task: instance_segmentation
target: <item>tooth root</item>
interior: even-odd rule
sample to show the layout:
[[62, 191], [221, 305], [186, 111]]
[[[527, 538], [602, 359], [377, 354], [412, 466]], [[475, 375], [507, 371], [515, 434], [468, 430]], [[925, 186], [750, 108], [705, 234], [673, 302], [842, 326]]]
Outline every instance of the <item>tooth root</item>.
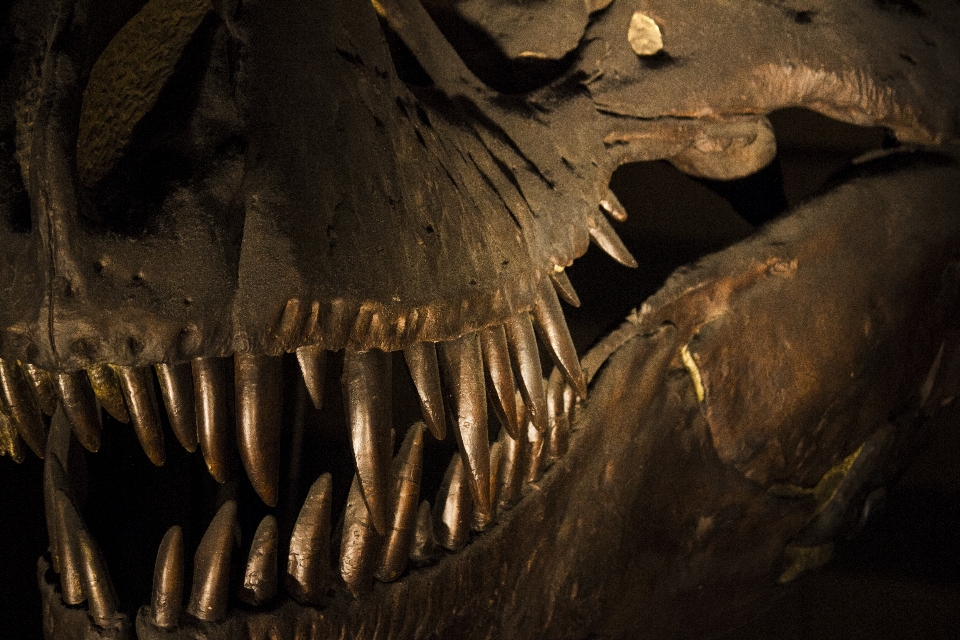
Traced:
[[150, 620], [154, 626], [164, 629], [171, 629], [178, 627], [182, 606], [185, 577], [184, 570], [184, 550], [182, 529], [175, 524], [166, 532], [158, 550], [155, 566], [150, 614]]
[[549, 422], [547, 460], [548, 464], [552, 464], [564, 456], [568, 450], [570, 433], [570, 427], [565, 405], [565, 396], [569, 394], [572, 398], [572, 390], [565, 384], [564, 377], [558, 368], [555, 368], [551, 374], [547, 387], [547, 398]]
[[232, 499], [223, 504], [211, 522], [200, 543], [195, 554], [192, 590], [187, 611], [194, 617], [207, 622], [216, 622], [225, 618], [227, 611], [230, 567], [237, 510], [236, 503]]
[[391, 494], [392, 521], [382, 547], [379, 565], [376, 572], [376, 578], [383, 582], [389, 582], [398, 578], [405, 570], [415, 529], [422, 471], [423, 439], [424, 423], [418, 422], [410, 428], [391, 468], [392, 487]]
[[278, 572], [277, 561], [278, 531], [276, 519], [271, 515], [266, 515], [260, 523], [253, 538], [244, 577], [244, 582], [240, 592], [240, 599], [253, 606], [258, 606], [273, 599], [277, 592], [277, 576]]
[[545, 434], [529, 425], [527, 432], [527, 439], [529, 443], [525, 482], [529, 483], [534, 483], [540, 480], [542, 476], [545, 464]]
[[21, 367], [40, 409], [45, 415], [52, 416], [56, 410], [57, 404], [57, 397], [51, 375], [48, 371], [34, 365], [26, 363], [21, 363]]
[[495, 391], [496, 401], [492, 403], [496, 409], [502, 425], [512, 436], [517, 437], [520, 432], [521, 425], [517, 420], [518, 412], [516, 396], [517, 389], [512, 369], [506, 335], [502, 326], [497, 325], [486, 328], [479, 333], [483, 356], [490, 383]]
[[314, 406], [317, 410], [321, 409], [323, 401], [325, 378], [327, 351], [320, 345], [311, 345], [295, 349], [305, 385]]
[[417, 513], [415, 529], [410, 555], [410, 559], [414, 564], [421, 566], [434, 562], [440, 554], [434, 531], [434, 526], [430, 503], [425, 500], [420, 505]]
[[554, 362], [571, 385], [582, 398], [586, 397], [587, 390], [585, 378], [568, 327], [555, 291], [547, 279], [542, 278], [538, 286], [539, 290], [533, 309], [536, 330]]
[[165, 461], [165, 442], [160, 417], [159, 407], [153, 383], [151, 369], [147, 367], [138, 367], [116, 366], [115, 370], [137, 437], [146, 455], [155, 466], [162, 466]]
[[382, 539], [373, 525], [371, 515], [363, 499], [359, 476], [355, 475], [349, 493], [345, 510], [340, 555], [340, 573], [348, 589], [356, 596], [370, 590]]
[[438, 492], [434, 515], [435, 528], [434, 533], [439, 544], [450, 551], [458, 551], [468, 543], [471, 525], [472, 501], [462, 458], [459, 453], [454, 453]]
[[67, 373], [59, 372], [54, 374], [54, 383], [62, 406], [73, 431], [82, 445], [90, 452], [95, 452], [100, 448], [101, 430], [101, 420], [95, 397], [87, 375], [83, 370]]
[[637, 268], [638, 264], [634, 258], [603, 215], [596, 215], [588, 219], [588, 229], [592, 242], [619, 263], [631, 268]]
[[252, 485], [265, 504], [272, 507], [276, 506], [278, 490], [280, 450], [280, 431], [282, 398], [282, 362], [280, 357], [245, 354], [235, 354], [235, 381], [237, 416], [237, 438], [242, 461]]
[[543, 386], [543, 376], [535, 333], [529, 315], [524, 313], [509, 319], [504, 325], [515, 374], [520, 383], [520, 391], [530, 419], [539, 430], [546, 430], [548, 422], [545, 390]]
[[487, 410], [482, 353], [476, 332], [442, 344], [444, 368], [456, 413], [456, 435], [459, 448], [468, 473], [468, 482], [481, 524], [489, 522], [491, 510], [489, 486], [489, 448]]
[[15, 362], [0, 359], [0, 402], [3, 406], [4, 412], [11, 418], [11, 422], [22, 439], [38, 457], [42, 459], [46, 442], [46, 429], [38, 406], [30, 390], [28, 382]]
[[564, 270], [554, 270], [549, 273], [550, 279], [555, 290], [560, 297], [569, 304], [574, 307], [581, 307], [581, 302], [573, 286]]
[[612, 190], [608, 189], [605, 195], [600, 202], [600, 207], [615, 220], [619, 222], [625, 222], [628, 217], [626, 210], [620, 202], [615, 194]]
[[130, 422], [130, 418], [121, 387], [117, 374], [111, 366], [106, 364], [94, 366], [87, 370], [87, 375], [97, 400], [108, 414], [118, 421], [126, 424]]
[[160, 384], [161, 392], [171, 428], [180, 444], [191, 453], [195, 452], [198, 445], [198, 438], [197, 419], [194, 396], [194, 381], [190, 363], [166, 364], [162, 363], [155, 366], [155, 371]]
[[425, 342], [419, 342], [407, 347], [404, 351], [405, 360], [419, 396], [423, 417], [430, 431], [437, 440], [443, 440], [445, 436], [446, 426], [443, 399], [436, 347], [435, 343]]
[[16, 428], [11, 419], [4, 411], [0, 410], [0, 455], [9, 455], [18, 464], [24, 460], [24, 450], [22, 442]]
[[191, 362], [194, 384], [198, 441], [211, 476], [221, 484], [226, 482], [229, 475], [230, 441], [229, 420], [227, 403], [226, 379], [221, 360], [217, 358], [196, 358]]
[[373, 525], [379, 533], [385, 534], [387, 529], [387, 497], [386, 484], [392, 450], [391, 419], [391, 401], [392, 387], [390, 354], [377, 350], [361, 352], [345, 352], [342, 383], [360, 491], [372, 518]]
[[332, 483], [330, 474], [323, 474], [312, 486], [298, 516], [290, 541], [287, 571], [285, 582], [287, 590], [296, 601], [306, 604], [319, 605], [331, 584], [330, 550]]
[[501, 444], [501, 458], [498, 472], [497, 497], [497, 508], [499, 513], [511, 508], [520, 500], [526, 471], [523, 464], [527, 457], [526, 450], [529, 444], [525, 435], [515, 439], [502, 431], [499, 440]]

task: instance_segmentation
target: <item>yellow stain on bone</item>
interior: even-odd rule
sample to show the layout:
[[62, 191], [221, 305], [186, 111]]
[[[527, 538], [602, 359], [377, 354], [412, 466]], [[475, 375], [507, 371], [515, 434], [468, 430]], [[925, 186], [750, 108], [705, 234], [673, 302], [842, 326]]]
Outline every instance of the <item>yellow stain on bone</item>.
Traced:
[[818, 482], [816, 486], [809, 488], [787, 484], [777, 484], [769, 487], [768, 492], [778, 497], [789, 498], [797, 498], [812, 497], [817, 505], [817, 514], [821, 511], [834, 495], [854, 463], [861, 453], [864, 445], [862, 443], [859, 448], [845, 458], [838, 464], [827, 471]]
[[684, 345], [681, 350], [681, 354], [682, 360], [691, 377], [696, 393], [699, 402], [703, 402], [705, 395], [705, 390], [699, 369], [689, 349], [689, 345]]

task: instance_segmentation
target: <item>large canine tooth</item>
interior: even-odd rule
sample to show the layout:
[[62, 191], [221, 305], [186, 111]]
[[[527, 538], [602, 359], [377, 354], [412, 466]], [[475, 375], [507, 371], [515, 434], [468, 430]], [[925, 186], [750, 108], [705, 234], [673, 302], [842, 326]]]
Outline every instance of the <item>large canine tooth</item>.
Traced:
[[279, 479], [280, 441], [280, 430], [282, 399], [282, 362], [280, 357], [245, 354], [235, 354], [235, 385], [237, 416], [237, 438], [242, 461], [252, 485], [265, 504], [276, 507]]
[[554, 288], [559, 296], [563, 298], [567, 303], [575, 307], [580, 307], [581, 302], [573, 286], [564, 270], [554, 270], [550, 271], [549, 276]]
[[608, 189], [605, 195], [599, 204], [601, 208], [615, 220], [619, 222], [625, 222], [628, 217], [626, 210], [620, 202], [615, 194], [612, 190]]
[[362, 352], [346, 351], [344, 358], [342, 384], [361, 495], [370, 512], [374, 527], [382, 534], [387, 531], [387, 506], [386, 483], [392, 451], [391, 418], [391, 397], [392, 387], [390, 354], [377, 350]]
[[171, 428], [180, 444], [191, 453], [195, 452], [198, 444], [198, 434], [194, 395], [194, 381], [190, 363], [166, 364], [162, 363], [155, 366], [155, 370], [160, 384], [161, 392]]
[[200, 543], [195, 554], [192, 590], [188, 607], [188, 613], [201, 620], [209, 622], [218, 622], [226, 616], [228, 603], [228, 589], [231, 558], [236, 522], [237, 509], [236, 502], [230, 500], [223, 504], [211, 522]]
[[43, 458], [46, 441], [46, 429], [38, 406], [30, 390], [29, 384], [19, 368], [13, 361], [0, 360], [0, 402], [22, 439], [39, 458]]
[[588, 218], [588, 229], [592, 242], [619, 263], [631, 268], [637, 268], [638, 264], [634, 258], [604, 216], [596, 215]]
[[468, 473], [470, 490], [480, 518], [489, 522], [491, 508], [489, 486], [489, 449], [487, 407], [481, 347], [476, 332], [441, 344], [444, 361], [444, 369], [456, 414], [456, 436], [460, 452]]
[[151, 369], [147, 367], [138, 367], [116, 366], [116, 372], [137, 437], [144, 451], [155, 466], [162, 466], [165, 461], [165, 442], [160, 417], [159, 407], [154, 388]]
[[13, 460], [18, 464], [24, 460], [24, 447], [16, 428], [11, 418], [6, 415], [7, 414], [0, 409], [0, 455], [10, 455]]
[[44, 498], [49, 542], [54, 570], [60, 574], [61, 598], [67, 605], [76, 605], [82, 603], [85, 598], [81, 577], [81, 561], [79, 551], [71, 537], [76, 532], [68, 528], [70, 525], [65, 508], [58, 496], [66, 496], [70, 490], [65, 471], [59, 458], [49, 452], [44, 464]]
[[325, 381], [327, 351], [320, 345], [310, 345], [297, 348], [296, 353], [306, 388], [314, 406], [317, 410], [321, 409], [323, 400]]
[[229, 470], [230, 439], [225, 376], [220, 358], [196, 358], [191, 363], [193, 376], [197, 426], [199, 444], [212, 477], [220, 483], [226, 482]]
[[546, 449], [546, 434], [529, 425], [527, 432], [527, 437], [529, 444], [525, 479], [527, 483], [535, 483], [541, 478], [545, 467]]
[[495, 391], [496, 401], [492, 403], [496, 409], [502, 425], [515, 438], [520, 431], [520, 425], [517, 419], [518, 413], [516, 395], [517, 389], [512, 369], [506, 335], [502, 326], [496, 325], [484, 329], [479, 332], [482, 351], [490, 383]]
[[100, 414], [88, 376], [84, 370], [68, 373], [58, 372], [54, 374], [54, 381], [61, 405], [73, 431], [82, 445], [89, 451], [95, 452], [99, 449], [102, 425]]
[[581, 398], [585, 398], [587, 392], [586, 381], [558, 299], [554, 287], [543, 277], [538, 286], [538, 293], [534, 306], [535, 327], [554, 362]]
[[240, 595], [241, 600], [251, 605], [258, 606], [274, 598], [277, 591], [277, 578], [278, 570], [277, 561], [278, 531], [276, 519], [271, 515], [267, 515], [261, 521], [256, 531], [252, 542]]
[[547, 386], [547, 399], [549, 422], [547, 462], [551, 464], [563, 457], [566, 453], [569, 445], [570, 429], [569, 419], [565, 407], [566, 396], [570, 395], [572, 400], [573, 390], [564, 382], [564, 377], [559, 368], [555, 368], [551, 374]]
[[125, 424], [130, 422], [130, 417], [118, 376], [114, 369], [108, 364], [95, 365], [86, 371], [95, 395], [103, 408], [116, 420]]
[[372, 517], [363, 499], [359, 476], [355, 474], [348, 497], [344, 517], [340, 556], [340, 573], [349, 590], [355, 595], [368, 591], [371, 587], [382, 538], [371, 522]]
[[510, 351], [511, 359], [516, 376], [520, 382], [520, 390], [528, 415], [538, 429], [545, 430], [548, 424], [545, 392], [536, 337], [529, 315], [524, 313], [509, 319], [504, 325]]
[[513, 438], [502, 431], [498, 440], [501, 444], [500, 465], [498, 470], [497, 503], [498, 512], [511, 508], [520, 500], [526, 470], [523, 463], [526, 458], [526, 449], [530, 447], [525, 434], [518, 438]]
[[416, 524], [410, 555], [410, 560], [418, 565], [424, 565], [433, 562], [439, 556], [439, 550], [434, 531], [434, 525], [429, 501], [424, 500], [420, 505], [417, 513]]
[[434, 532], [439, 544], [452, 551], [458, 551], [467, 544], [471, 527], [472, 501], [461, 454], [458, 452], [453, 455], [437, 495], [434, 517], [435, 528]]
[[159, 547], [155, 564], [150, 614], [150, 619], [153, 625], [159, 628], [170, 629], [178, 626], [182, 607], [185, 577], [184, 572], [184, 553], [182, 529], [175, 525], [168, 529]]
[[319, 604], [326, 593], [331, 581], [330, 552], [332, 483], [330, 474], [323, 474], [311, 487], [299, 514], [290, 540], [287, 573], [285, 580], [286, 589], [296, 600], [304, 604]]
[[21, 363], [21, 367], [41, 411], [48, 416], [52, 416], [56, 410], [57, 404], [57, 398], [50, 372], [28, 363]]
[[446, 428], [443, 399], [438, 362], [435, 343], [426, 342], [418, 342], [404, 349], [405, 360], [419, 396], [423, 418], [434, 437], [439, 440], [444, 440]]
[[378, 580], [385, 582], [393, 581], [402, 574], [405, 569], [415, 529], [422, 471], [423, 437], [424, 423], [418, 422], [410, 428], [399, 451], [392, 464], [391, 475], [393, 485], [391, 489], [391, 505], [393, 518], [383, 544], [378, 567], [375, 575]]

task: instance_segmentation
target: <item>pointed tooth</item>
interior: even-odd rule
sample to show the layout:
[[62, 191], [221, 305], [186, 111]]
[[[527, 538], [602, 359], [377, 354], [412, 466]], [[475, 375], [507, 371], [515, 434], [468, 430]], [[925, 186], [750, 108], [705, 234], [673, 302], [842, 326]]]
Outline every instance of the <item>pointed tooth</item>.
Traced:
[[82, 445], [90, 452], [96, 452], [100, 446], [102, 424], [100, 414], [93, 391], [86, 373], [82, 370], [68, 373], [58, 372], [54, 374], [54, 383], [61, 404], [75, 434]]
[[427, 342], [418, 342], [404, 349], [404, 355], [412, 379], [419, 395], [423, 418], [434, 437], [438, 440], [444, 440], [446, 428], [443, 399], [436, 347], [435, 343]]
[[291, 536], [285, 585], [288, 592], [300, 603], [318, 605], [326, 594], [331, 584], [330, 550], [332, 483], [330, 474], [324, 474], [312, 485], [302, 507]]
[[155, 366], [155, 371], [160, 384], [161, 392], [169, 423], [177, 439], [184, 448], [191, 453], [195, 452], [198, 445], [197, 419], [194, 396], [194, 384], [191, 363], [166, 364], [162, 363]]
[[429, 501], [424, 500], [420, 504], [417, 514], [415, 528], [410, 555], [410, 559], [414, 564], [422, 566], [434, 562], [439, 555], [439, 547], [435, 538], [433, 518]]
[[272, 507], [276, 506], [279, 477], [281, 408], [282, 404], [282, 359], [277, 356], [263, 356], [248, 354], [235, 354], [235, 381], [237, 416], [237, 438], [242, 461], [252, 485], [265, 504]]
[[392, 383], [390, 354], [377, 350], [361, 352], [345, 351], [342, 382], [360, 490], [364, 501], [369, 509], [374, 527], [382, 534], [387, 531], [387, 492], [386, 485], [392, 451], [391, 416]]
[[512, 508], [520, 499], [525, 478], [525, 470], [523, 462], [527, 459], [526, 450], [529, 444], [525, 435], [515, 439], [502, 431], [499, 440], [501, 444], [501, 458], [498, 472], [497, 501], [497, 508], [499, 512]]
[[160, 417], [159, 407], [153, 383], [152, 373], [150, 367], [138, 367], [116, 366], [115, 370], [136, 435], [146, 455], [155, 466], [163, 466], [165, 459], [165, 442]]
[[455, 430], [459, 449], [467, 470], [469, 487], [481, 522], [489, 522], [491, 508], [489, 486], [489, 447], [487, 410], [482, 353], [477, 334], [473, 333], [441, 344], [448, 388], [452, 396], [456, 413]]
[[48, 371], [29, 363], [21, 363], [21, 367], [40, 409], [45, 415], [52, 416], [56, 410], [57, 404], [57, 397], [51, 375]]
[[70, 490], [65, 470], [60, 459], [49, 451], [44, 463], [44, 502], [49, 541], [54, 570], [61, 575], [61, 597], [66, 604], [74, 605], [79, 604], [85, 599], [80, 574], [80, 565], [79, 552], [71, 540], [71, 532], [67, 527], [66, 514], [57, 498], [59, 494], [68, 495]]
[[619, 222], [625, 222], [628, 217], [626, 210], [620, 202], [615, 194], [612, 190], [608, 189], [605, 195], [601, 200], [599, 204], [603, 211], [610, 215], [610, 217]]
[[383, 582], [389, 582], [398, 578], [405, 570], [415, 529], [422, 471], [423, 439], [424, 423], [418, 422], [410, 428], [398, 453], [393, 462], [391, 469], [392, 486], [391, 491], [391, 506], [393, 518], [383, 544], [375, 578]]
[[496, 409], [502, 425], [511, 435], [518, 436], [521, 426], [517, 420], [518, 413], [516, 395], [517, 388], [512, 369], [506, 335], [503, 326], [496, 325], [486, 328], [479, 332], [483, 356], [489, 381], [495, 393], [495, 400], [492, 404]]
[[195, 554], [192, 592], [189, 600], [188, 613], [201, 620], [209, 622], [216, 622], [225, 618], [227, 612], [229, 576], [237, 509], [236, 502], [229, 500], [222, 505], [203, 536]]
[[253, 606], [258, 606], [274, 598], [277, 592], [277, 580], [278, 572], [277, 559], [278, 531], [276, 519], [271, 515], [267, 515], [261, 521], [256, 531], [252, 542], [240, 595], [240, 599]]
[[230, 439], [226, 381], [221, 359], [217, 358], [196, 358], [191, 362], [194, 384], [198, 440], [211, 476], [221, 484], [226, 482], [229, 473], [230, 453]]
[[527, 439], [529, 443], [525, 481], [528, 483], [534, 483], [540, 480], [542, 476], [545, 464], [545, 446], [546, 434], [534, 428], [530, 423], [527, 430]]
[[156, 559], [150, 613], [150, 620], [155, 627], [166, 629], [172, 629], [178, 626], [182, 608], [185, 578], [184, 567], [184, 550], [182, 529], [175, 525], [169, 528], [160, 544]]
[[572, 390], [566, 385], [563, 374], [556, 367], [551, 374], [547, 387], [547, 398], [549, 422], [547, 460], [548, 464], [552, 464], [564, 456], [568, 450], [570, 433], [570, 426], [564, 404], [566, 395], [568, 391], [572, 397]]
[[554, 362], [572, 386], [582, 398], [586, 397], [587, 390], [585, 378], [581, 368], [580, 362], [554, 288], [546, 279], [542, 278], [538, 286], [538, 292], [533, 311], [536, 330]]
[[25, 457], [23, 444], [11, 418], [2, 410], [0, 410], [0, 455], [9, 455], [18, 464], [22, 463]]
[[45, 454], [43, 488], [45, 515], [48, 533], [48, 538], [53, 568], [56, 573], [60, 573], [59, 554], [59, 529], [54, 500], [54, 490], [68, 491], [69, 487], [63, 461], [69, 459], [70, 447], [72, 436], [70, 425], [62, 409], [55, 413], [51, 421], [51, 425]]
[[112, 366], [105, 364], [91, 366], [86, 372], [92, 388], [97, 399], [108, 414], [118, 421], [125, 424], [131, 421], [117, 374]]
[[39, 408], [30, 390], [29, 384], [19, 368], [14, 361], [0, 359], [0, 398], [4, 411], [9, 417], [18, 434], [36, 455], [42, 459], [46, 442], [46, 428]]
[[563, 268], [556, 268], [549, 273], [551, 282], [557, 294], [573, 307], [581, 307], [581, 302], [573, 286]]
[[543, 385], [543, 376], [535, 334], [529, 315], [524, 313], [507, 320], [504, 325], [515, 374], [520, 383], [520, 390], [529, 417], [538, 429], [543, 430], [547, 428], [547, 412], [545, 391]]
[[471, 526], [472, 502], [469, 484], [460, 453], [455, 451], [438, 492], [434, 513], [435, 535], [440, 545], [452, 551], [458, 551], [468, 543]]
[[295, 349], [305, 385], [315, 408], [320, 411], [323, 402], [326, 366], [327, 351], [320, 345], [310, 345]]
[[359, 476], [355, 475], [349, 493], [345, 511], [340, 556], [340, 574], [349, 589], [355, 596], [370, 590], [382, 539], [373, 525], [371, 515], [363, 499]]
[[596, 215], [588, 219], [588, 229], [592, 242], [595, 244], [616, 261], [630, 268], [637, 268], [638, 264], [604, 216]]

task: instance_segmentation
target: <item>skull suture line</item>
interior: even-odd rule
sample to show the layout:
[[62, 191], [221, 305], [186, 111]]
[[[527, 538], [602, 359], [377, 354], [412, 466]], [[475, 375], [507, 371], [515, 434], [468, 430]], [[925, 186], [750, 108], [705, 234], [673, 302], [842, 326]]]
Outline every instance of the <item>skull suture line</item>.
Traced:
[[[616, 2], [512, 5], [410, 1], [297, 3], [91, 2], [14, 3], [7, 17], [2, 111], [4, 215], [0, 254], [2, 428], [5, 452], [20, 459], [25, 445], [45, 456], [43, 484], [51, 545], [40, 574], [47, 637], [207, 637], [529, 637], [682, 633], [699, 613], [707, 625], [716, 602], [680, 603], [700, 585], [735, 587], [746, 599], [774, 583], [785, 557], [816, 557], [894, 445], [956, 390], [956, 359], [956, 171], [947, 153], [958, 131], [957, 9], [902, 2]], [[886, 126], [900, 142], [940, 147], [940, 153], [901, 153], [862, 164], [848, 181], [742, 244], [679, 274], [579, 363], [557, 298], [577, 301], [563, 270], [593, 242], [622, 263], [634, 262], [605, 217], [624, 217], [607, 184], [623, 162], [665, 159], [690, 175], [725, 181], [757, 172], [775, 156], [773, 133], [763, 114], [783, 106], [806, 106], [846, 122]], [[163, 536], [149, 604], [132, 617], [121, 606], [83, 507], [83, 454], [110, 445], [97, 402], [114, 421], [130, 422], [150, 462], [186, 469], [196, 460], [166, 442], [170, 433], [223, 484], [195, 518], [214, 518], [206, 532], [191, 521]], [[296, 354], [308, 395], [345, 416], [346, 436], [319, 451], [283, 385], [284, 353]], [[403, 359], [422, 407], [424, 424], [392, 423], [393, 362]], [[326, 360], [342, 350], [342, 409], [324, 398]], [[490, 446], [487, 397], [503, 428]], [[183, 573], [185, 549], [196, 546], [192, 581]], [[540, 347], [557, 366], [545, 382]], [[236, 521], [243, 526], [243, 553], [233, 550]], [[576, 401], [603, 365], [588, 402]], [[346, 475], [336, 447], [352, 450]]]

